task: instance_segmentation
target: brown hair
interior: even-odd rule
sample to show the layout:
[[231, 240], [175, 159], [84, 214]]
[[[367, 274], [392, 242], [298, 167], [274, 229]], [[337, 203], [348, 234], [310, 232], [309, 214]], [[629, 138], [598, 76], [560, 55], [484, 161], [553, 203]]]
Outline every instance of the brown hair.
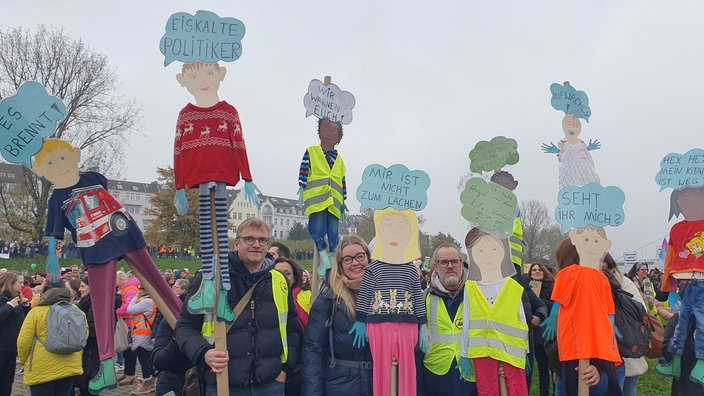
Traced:
[[579, 264], [579, 255], [576, 248], [569, 237], [563, 240], [560, 244], [556, 250], [555, 254], [558, 265], [558, 271], [570, 265], [575, 264]]
[[280, 257], [275, 260], [275, 264], [280, 263], [287, 263], [291, 268], [293, 273], [294, 279], [294, 283], [288, 286], [292, 289], [295, 287], [302, 287], [302, 270], [300, 266], [294, 261], [287, 257]]
[[530, 278], [530, 276], [534, 267], [537, 266], [540, 268], [543, 273], [543, 281], [554, 281], [555, 279], [554, 275], [553, 274], [548, 267], [548, 266], [543, 263], [535, 262], [534, 262], [530, 265], [528, 274]]
[[345, 247], [356, 244], [362, 247], [368, 258], [371, 256], [369, 248], [365, 241], [354, 233], [343, 238], [339, 243], [336, 249], [335, 256], [335, 263], [332, 267], [329, 279], [330, 283], [329, 287], [337, 300], [341, 299], [346, 306], [351, 318], [355, 319], [356, 298], [353, 293], [344, 283], [342, 277], [343, 273], [342, 255], [342, 251]]
[[12, 289], [13, 285], [21, 275], [16, 272], [8, 270], [0, 275], [0, 294], [4, 294], [13, 297], [17, 297], [12, 295], [13, 290]]

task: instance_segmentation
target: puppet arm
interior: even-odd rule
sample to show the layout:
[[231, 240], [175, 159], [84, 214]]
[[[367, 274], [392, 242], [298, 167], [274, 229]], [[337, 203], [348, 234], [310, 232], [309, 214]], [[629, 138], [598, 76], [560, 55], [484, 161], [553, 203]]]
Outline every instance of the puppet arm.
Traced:
[[595, 140], [590, 139], [589, 144], [588, 144], [586, 149], [589, 151], [596, 150], [601, 148], [601, 145], [598, 139], [593, 139]]
[[545, 153], [557, 154], [561, 151], [560, 150], [555, 144], [551, 142], [550, 144], [544, 143], [541, 146], [541, 150]]
[[258, 195], [262, 193], [257, 186], [251, 181], [245, 180], [245, 196], [248, 201], [253, 204], [258, 208], [260, 207], [260, 201]]
[[366, 324], [363, 322], [357, 321], [352, 327], [348, 334], [354, 334], [353, 345], [358, 348], [363, 348], [366, 344], [367, 340], [366, 331]]
[[622, 339], [623, 337], [620, 331], [614, 322], [614, 316], [613, 314], [609, 314], [608, 316], [613, 328], [615, 336], [619, 339]]
[[343, 222], [346, 220], [348, 210], [345, 203], [343, 203], [340, 209], [341, 216], [340, 217], [340, 221]]
[[428, 333], [427, 324], [422, 324], [419, 328], [419, 346], [421, 351], [425, 354], [427, 354], [430, 350], [430, 339]]
[[298, 190], [298, 199], [299, 205], [303, 206], [304, 204], [304, 187], [300, 186]]
[[466, 357], [461, 357], [455, 367], [457, 369], [460, 371], [460, 378], [468, 383], [474, 375], [473, 368], [472, 364], [470, 359]]
[[55, 282], [59, 279], [60, 273], [55, 247], [55, 237], [50, 235], [49, 239], [49, 243], [47, 255], [47, 261], [46, 268], [49, 275], [49, 279], [54, 282]]
[[559, 303], [555, 302], [550, 313], [549, 317], [544, 320], [539, 326], [539, 327], [543, 328], [543, 336], [546, 341], [554, 340], [556, 334], [557, 316], [560, 307]]
[[681, 299], [679, 295], [676, 291], [670, 291], [668, 295], [668, 299], [667, 299], [670, 309], [671, 312], [678, 312], [681, 306]]
[[178, 215], [182, 216], [186, 214], [188, 210], [188, 202], [185, 191], [182, 187], [176, 191], [174, 199], [174, 206], [176, 207]]

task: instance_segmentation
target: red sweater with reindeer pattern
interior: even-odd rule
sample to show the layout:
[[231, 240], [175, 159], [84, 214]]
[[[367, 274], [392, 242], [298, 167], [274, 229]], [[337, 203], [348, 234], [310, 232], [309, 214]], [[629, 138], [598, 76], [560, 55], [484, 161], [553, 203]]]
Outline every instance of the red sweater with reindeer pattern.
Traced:
[[240, 178], [248, 181], [252, 180], [238, 112], [234, 107], [225, 101], [221, 101], [212, 107], [206, 108], [199, 107], [190, 103], [181, 110], [177, 122], [174, 149], [174, 171], [175, 189], [181, 189], [185, 186], [192, 188], [200, 184], [212, 181], [223, 182], [233, 187], [239, 182]]

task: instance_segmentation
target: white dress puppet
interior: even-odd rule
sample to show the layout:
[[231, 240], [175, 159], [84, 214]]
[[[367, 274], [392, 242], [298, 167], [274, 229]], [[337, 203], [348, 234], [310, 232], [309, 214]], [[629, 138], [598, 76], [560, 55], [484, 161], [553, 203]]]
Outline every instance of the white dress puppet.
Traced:
[[544, 144], [542, 148], [545, 153], [556, 153], [559, 161], [559, 188], [561, 189], [567, 185], [580, 186], [591, 183], [601, 183], [595, 168], [593, 160], [589, 151], [595, 150], [600, 148], [600, 143], [598, 141], [590, 141], [588, 145], [579, 139], [581, 132], [581, 122], [577, 117], [571, 114], [566, 114], [562, 121], [562, 128], [564, 132], [564, 139], [560, 140], [557, 147], [551, 142], [550, 145]]
[[416, 376], [414, 350], [417, 342], [424, 353], [429, 350], [429, 340], [427, 330], [427, 319], [424, 300], [417, 268], [412, 261], [420, 256], [418, 244], [418, 223], [416, 213], [410, 209], [401, 211], [390, 208], [375, 211], [374, 218], [377, 238], [372, 257], [373, 261], [366, 268], [362, 281], [356, 307], [356, 322], [351, 332], [355, 332], [355, 346], [364, 346], [364, 335], [368, 336], [373, 362], [373, 383], [375, 396], [389, 395], [390, 373], [393, 357], [398, 361], [398, 395], [416, 396]]

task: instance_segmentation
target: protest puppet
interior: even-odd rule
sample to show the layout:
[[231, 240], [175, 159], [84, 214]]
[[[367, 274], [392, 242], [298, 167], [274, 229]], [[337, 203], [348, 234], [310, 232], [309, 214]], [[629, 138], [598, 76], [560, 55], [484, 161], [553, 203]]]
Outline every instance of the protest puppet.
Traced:
[[[215, 313], [218, 320], [233, 323], [233, 314], [225, 299], [215, 298], [220, 290], [229, 290], [227, 219], [227, 186], [235, 186], [242, 179], [247, 200], [259, 207], [258, 189], [252, 180], [239, 114], [231, 104], [219, 98], [218, 92], [227, 70], [218, 64], [219, 60], [230, 62], [237, 60], [241, 54], [240, 42], [246, 32], [242, 22], [234, 18], [221, 18], [210, 11], [199, 11], [194, 15], [182, 12], [170, 15], [160, 46], [166, 65], [175, 59], [184, 62], [181, 72], [175, 78], [194, 98], [195, 104], [189, 103], [180, 112], [177, 120], [174, 144], [174, 179], [176, 191], [174, 203], [180, 216], [184, 215], [189, 208], [184, 188], [197, 188], [199, 197], [200, 236], [203, 280], [198, 291], [188, 299], [187, 305], [190, 313]], [[221, 49], [228, 48], [232, 51], [209, 51], [199, 46], [194, 46], [202, 52], [185, 50], [199, 39]], [[219, 27], [196, 32], [187, 30], [189, 23], [194, 26], [200, 24]]]
[[[515, 140], [499, 136], [488, 142], [479, 142], [470, 153], [470, 171], [490, 178], [490, 182], [478, 176], [467, 179], [460, 198], [463, 205], [461, 211], [463, 216], [472, 226], [464, 239], [469, 258], [468, 278], [464, 290], [461, 345], [458, 366], [462, 378], [467, 381], [476, 379], [478, 394], [527, 395], [527, 389], [525, 369], [528, 344], [528, 327], [522, 303], [524, 287], [511, 277], [517, 272], [512, 262], [520, 263], [514, 256], [520, 257], [520, 252], [512, 248], [513, 243], [521, 243], [519, 237], [509, 244], [509, 237], [517, 238], [516, 226], [520, 226], [517, 208], [517, 199], [512, 190], [516, 188], [517, 182], [510, 173], [500, 170], [506, 165], [516, 164], [518, 160], [517, 144]], [[499, 376], [500, 366], [506, 378]], [[492, 172], [490, 176], [483, 173]]]
[[3, 157], [10, 162], [21, 163], [31, 167], [33, 172], [51, 182], [54, 187], [48, 203], [48, 212], [45, 233], [49, 238], [47, 265], [48, 278], [50, 282], [61, 282], [56, 245], [56, 239], [62, 240], [67, 229], [77, 246], [84, 268], [89, 269], [92, 289], [91, 298], [94, 315], [100, 362], [99, 373], [89, 381], [89, 389], [94, 395], [106, 389], [115, 389], [117, 385], [114, 363], [114, 342], [115, 314], [114, 309], [117, 260], [124, 258], [147, 291], [152, 295], [168, 323], [173, 327], [180, 313], [181, 303], [176, 297], [147, 252], [142, 232], [129, 214], [107, 190], [108, 182], [102, 174], [95, 172], [79, 172], [81, 150], [66, 141], [58, 139], [41, 139], [53, 134], [57, 123], [62, 119], [65, 113], [65, 106], [60, 100], [47, 94], [45, 88], [36, 82], [25, 82], [14, 96], [0, 102], [0, 109], [11, 108], [13, 114], [17, 116], [0, 138], [24, 144], [4, 145]]
[[562, 122], [562, 127], [565, 137], [559, 141], [556, 147], [554, 143], [544, 144], [540, 147], [544, 153], [557, 154], [559, 162], [559, 189], [568, 185], [581, 186], [590, 183], [601, 183], [589, 151], [601, 149], [599, 140], [590, 140], [587, 145], [579, 138], [582, 128], [580, 118], [588, 120], [591, 115], [588, 98], [585, 92], [575, 90], [567, 81], [562, 85], [555, 83], [550, 86], [552, 96], [551, 103], [554, 109], [565, 112]]
[[429, 351], [429, 341], [424, 297], [420, 285], [419, 270], [413, 262], [420, 257], [418, 238], [418, 219], [416, 213], [424, 208], [427, 202], [426, 191], [430, 184], [429, 176], [424, 171], [412, 171], [403, 165], [397, 164], [389, 168], [374, 164], [367, 167], [364, 172], [362, 185], [357, 189], [357, 197], [362, 204], [362, 210], [368, 207], [375, 208], [374, 217], [376, 241], [371, 257], [373, 261], [366, 268], [362, 280], [356, 307], [356, 321], [350, 333], [355, 334], [354, 345], [361, 348], [368, 338], [373, 360], [373, 384], [375, 396], [389, 395], [389, 389], [395, 389], [396, 384], [390, 384], [392, 364], [398, 364], [398, 395], [416, 396], [416, 372], [414, 350], [417, 343], [423, 353]]
[[[661, 160], [660, 170], [656, 176], [656, 181], [662, 190], [666, 188], [673, 188], [671, 195], [669, 220], [680, 215], [685, 218], [671, 227], [664, 263], [664, 271], [661, 290], [670, 292], [668, 300], [670, 307], [675, 310], [679, 307], [679, 320], [669, 344], [674, 359], [668, 364], [659, 363], [655, 368], [661, 374], [680, 378], [681, 362], [686, 340], [694, 332], [696, 363], [688, 378], [704, 386], [704, 330], [701, 319], [702, 312], [701, 299], [704, 293], [704, 195], [704, 150], [698, 148], [690, 150], [683, 154], [669, 153]], [[677, 291], [682, 288], [687, 284], [681, 301]]]
[[314, 242], [319, 259], [314, 262], [313, 294], [317, 294], [318, 286], [318, 279], [325, 277], [327, 271], [335, 260], [334, 255], [339, 239], [339, 222], [345, 220], [347, 208], [345, 202], [347, 193], [345, 176], [346, 170], [345, 163], [336, 148], [343, 136], [343, 126], [352, 122], [352, 109], [355, 103], [353, 95], [346, 91], [341, 91], [336, 85], [331, 83], [331, 78], [327, 75], [324, 82], [315, 79], [310, 82], [304, 101], [307, 116], [314, 115], [318, 120], [318, 136], [321, 144], [309, 146], [304, 153], [299, 170], [298, 185], [299, 204], [304, 206], [308, 219], [308, 230]]

